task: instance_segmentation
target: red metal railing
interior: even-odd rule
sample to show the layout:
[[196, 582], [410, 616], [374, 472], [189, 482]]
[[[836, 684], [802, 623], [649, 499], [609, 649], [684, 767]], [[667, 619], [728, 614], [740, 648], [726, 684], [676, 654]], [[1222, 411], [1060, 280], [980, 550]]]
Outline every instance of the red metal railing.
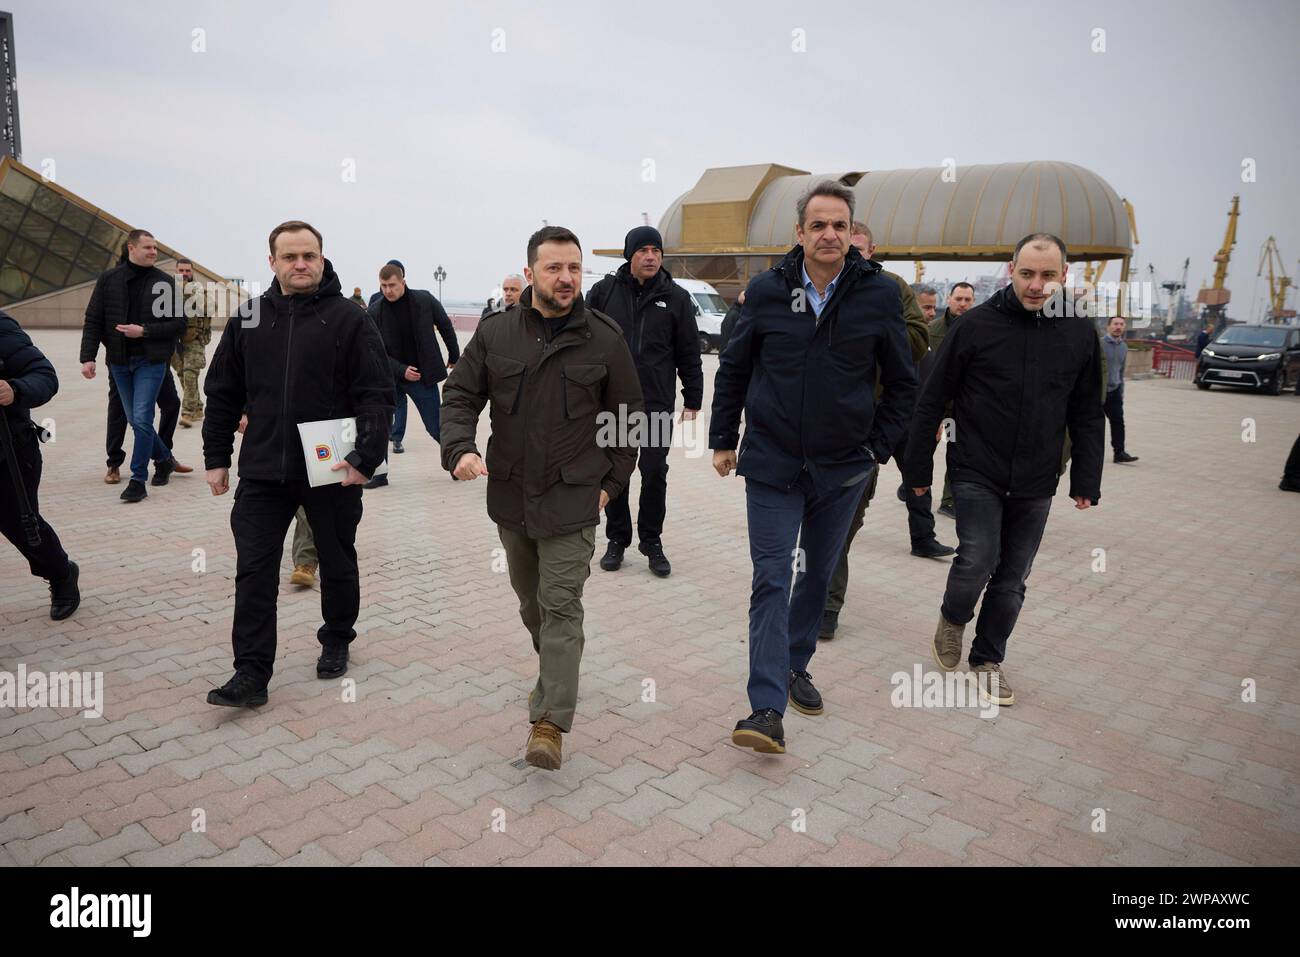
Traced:
[[1190, 381], [1194, 378], [1197, 360], [1194, 350], [1157, 340], [1129, 340], [1144, 342], [1152, 346], [1153, 352], [1152, 368], [1155, 373], [1173, 379]]

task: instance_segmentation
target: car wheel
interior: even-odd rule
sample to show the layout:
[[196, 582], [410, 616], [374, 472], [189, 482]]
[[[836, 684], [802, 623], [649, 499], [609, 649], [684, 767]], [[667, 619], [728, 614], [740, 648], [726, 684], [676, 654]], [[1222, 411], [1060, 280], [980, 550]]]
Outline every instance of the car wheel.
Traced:
[[1196, 381], [1196, 385], [1199, 389], [1204, 390], [1209, 390], [1211, 384], [1202, 379]]
[[1285, 373], [1280, 371], [1274, 380], [1272, 385], [1267, 387], [1264, 391], [1270, 395], [1277, 396], [1281, 395], [1285, 387]]
[[699, 350], [701, 354], [707, 354], [712, 351], [709, 338], [706, 333], [699, 333]]

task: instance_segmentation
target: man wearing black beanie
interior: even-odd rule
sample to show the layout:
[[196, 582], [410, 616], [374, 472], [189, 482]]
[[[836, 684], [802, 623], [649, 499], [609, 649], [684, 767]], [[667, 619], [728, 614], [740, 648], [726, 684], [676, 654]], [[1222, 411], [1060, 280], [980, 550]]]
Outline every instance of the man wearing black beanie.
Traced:
[[[640, 447], [638, 467], [642, 478], [637, 525], [640, 552], [648, 557], [650, 570], [659, 577], [667, 577], [672, 570], [660, 542], [666, 510], [667, 453], [670, 447], [677, 377], [682, 380], [683, 420], [695, 419], [702, 404], [703, 378], [694, 305], [690, 296], [663, 267], [663, 240], [658, 230], [645, 224], [628, 231], [624, 246], [625, 265], [596, 283], [587, 297], [587, 304], [618, 321], [635, 361], [645, 399], [645, 413], [650, 425], [647, 441]], [[617, 570], [632, 539], [632, 522], [627, 489], [606, 507], [608, 547], [599, 564], [606, 571]]]

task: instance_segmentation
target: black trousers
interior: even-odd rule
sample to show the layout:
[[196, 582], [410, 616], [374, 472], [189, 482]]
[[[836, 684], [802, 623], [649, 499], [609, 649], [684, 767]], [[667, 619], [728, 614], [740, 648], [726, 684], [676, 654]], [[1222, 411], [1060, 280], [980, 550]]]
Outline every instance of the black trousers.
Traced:
[[[637, 533], [640, 544], [660, 543], [666, 512], [666, 476], [669, 469], [667, 458], [671, 445], [672, 413], [647, 413], [654, 416], [650, 421], [664, 424], [654, 427], [658, 434], [653, 444], [648, 444], [639, 450], [638, 461], [641, 483], [637, 523]], [[632, 543], [632, 523], [627, 488], [620, 495], [608, 503], [605, 510], [607, 519], [606, 534], [609, 541], [627, 547]]]
[[[127, 460], [123, 445], [128, 423], [114, 380], [109, 375], [109, 402], [107, 412], [106, 447], [106, 465], [111, 468], [120, 466]], [[163, 378], [157, 401], [161, 416], [157, 434], [169, 451], [173, 448], [173, 439], [179, 417], [181, 404], [172, 373], [169, 367]]]
[[32, 575], [54, 581], [61, 581], [70, 574], [68, 558], [56, 533], [39, 513], [38, 493], [42, 471], [42, 458], [38, 442], [33, 439], [19, 440], [15, 454], [29, 504], [36, 514], [41, 543], [34, 548], [28, 544], [21, 520], [18, 499], [13, 484], [8, 463], [0, 460], [0, 533], [14, 545], [28, 562]]
[[1123, 385], [1122, 385], [1107, 393], [1103, 407], [1106, 416], [1110, 423], [1112, 448], [1114, 452], [1126, 452], [1123, 404]]
[[1284, 467], [1283, 483], [1293, 486], [1300, 487], [1300, 437], [1296, 438]]
[[[915, 496], [910, 489], [904, 489], [904, 499], [908, 514], [908, 523], [911, 543], [914, 547], [935, 540], [935, 520], [932, 508], [932, 490], [928, 490], [923, 496]], [[901, 462], [905, 454], [907, 446], [907, 433], [904, 432], [892, 455], [894, 461]], [[847, 561], [847, 548], [844, 559]]]
[[347, 645], [357, 636], [354, 627], [359, 611], [359, 579], [354, 537], [362, 514], [362, 487], [334, 485], [311, 488], [305, 480], [286, 483], [241, 479], [236, 489], [231, 521], [237, 553], [234, 618], [232, 632], [235, 671], [248, 674], [264, 685], [272, 676], [277, 644], [277, 603], [284, 538], [299, 506], [304, 507], [318, 553], [323, 624], [316, 635], [323, 647]]

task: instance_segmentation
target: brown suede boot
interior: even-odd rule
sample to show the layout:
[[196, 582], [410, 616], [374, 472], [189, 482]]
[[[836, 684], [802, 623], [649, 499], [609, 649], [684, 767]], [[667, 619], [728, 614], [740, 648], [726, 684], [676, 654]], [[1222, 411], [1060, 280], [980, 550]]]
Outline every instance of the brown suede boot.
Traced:
[[120, 472], [119, 467], [108, 467], [104, 479], [105, 484], [120, 484]]
[[309, 587], [314, 586], [316, 579], [315, 577], [317, 565], [310, 563], [305, 563], [296, 566], [290, 578], [291, 584], [298, 586]]
[[556, 770], [561, 767], [562, 757], [562, 732], [556, 725], [545, 719], [541, 719], [533, 725], [528, 741], [525, 759], [529, 765], [549, 770]]

